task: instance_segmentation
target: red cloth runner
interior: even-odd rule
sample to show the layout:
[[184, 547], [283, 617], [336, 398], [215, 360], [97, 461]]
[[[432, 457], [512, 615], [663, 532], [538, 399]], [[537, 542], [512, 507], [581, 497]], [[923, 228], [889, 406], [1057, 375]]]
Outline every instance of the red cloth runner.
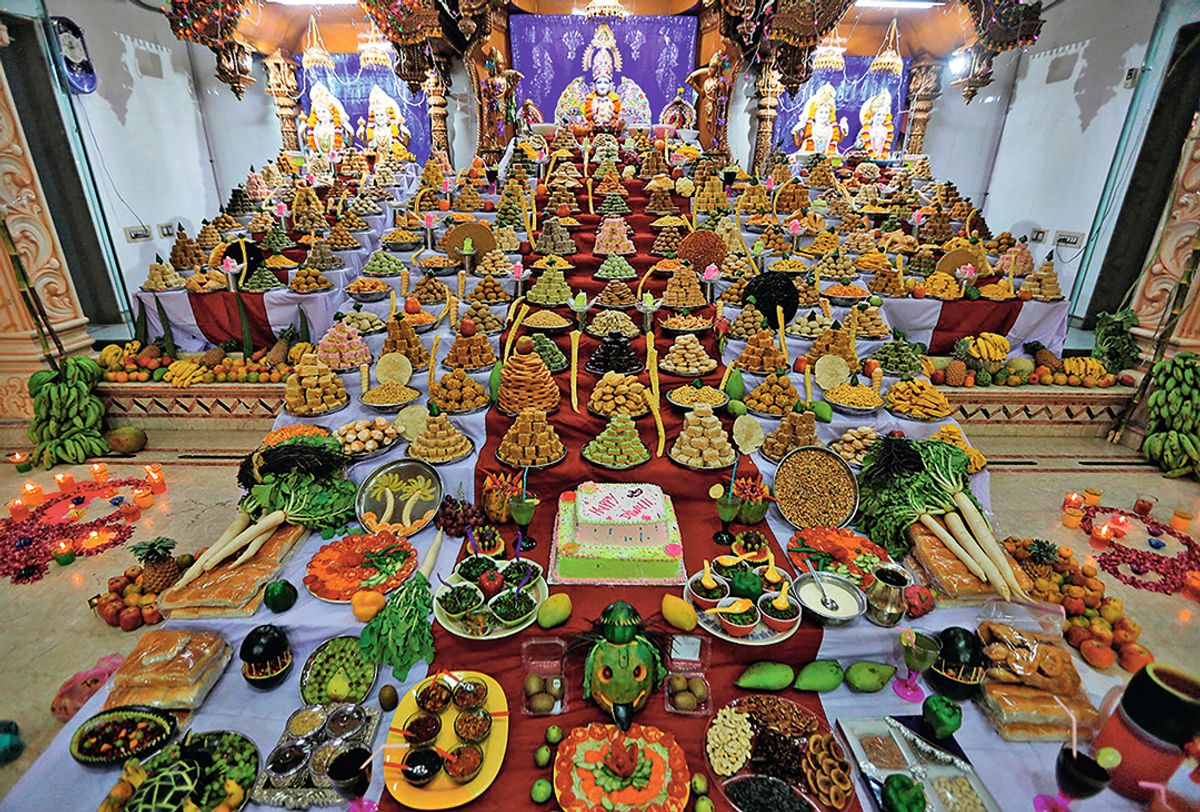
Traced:
[[928, 350], [931, 355], [952, 355], [955, 342], [963, 337], [978, 335], [983, 332], [990, 332], [1005, 336], [1011, 331], [1024, 305], [1019, 299], [1002, 302], [956, 300], [942, 302], [938, 322], [934, 329]]
[[[510, 707], [509, 749], [495, 784], [469, 808], [533, 808], [527, 793], [536, 779], [552, 779], [552, 769], [536, 768], [532, 756], [551, 724], [566, 730], [605, 719], [596, 705], [582, 695], [584, 648], [569, 657], [566, 675], [567, 711], [557, 716], [531, 717], [524, 713], [521, 644], [526, 640], [554, 635], [568, 640], [588, 630], [606, 605], [618, 599], [632, 603], [652, 630], [674, 632], [663, 620], [660, 611], [662, 593], [682, 594], [682, 587], [576, 586], [551, 585], [551, 593], [566, 592], [572, 597], [573, 611], [566, 625], [544, 632], [535, 626], [513, 637], [491, 641], [470, 641], [452, 635], [436, 624], [434, 628], [438, 654], [431, 670], [478, 670], [492, 675], [504, 688]], [[701, 569], [703, 560], [725, 552], [710, 540], [719, 525], [709, 488], [718, 481], [728, 486], [730, 470], [700, 474], [674, 464], [664, 453], [629, 471], [615, 472], [593, 466], [581, 457], [581, 447], [603, 429], [607, 421], [586, 412], [586, 402], [598, 377], [582, 369], [599, 340], [584, 334], [580, 340], [578, 387], [579, 415], [570, 410], [570, 370], [555, 375], [564, 394], [559, 411], [549, 419], [568, 450], [566, 460], [544, 471], [529, 471], [528, 488], [542, 498], [529, 531], [539, 545], [525, 556], [547, 567], [559, 494], [586, 480], [658, 483], [671, 498], [681, 527], [687, 573]], [[712, 711], [746, 692], [732, 686], [745, 665], [763, 658], [801, 664], [817, 658], [823, 630], [807, 620], [790, 639], [763, 650], [732, 644], [709, 636], [711, 660], [706, 676], [712, 692]], [[672, 732], [686, 752], [689, 770], [710, 776], [703, 742], [709, 718], [667, 712], [661, 688], [634, 720]], [[576, 267], [565, 274], [572, 287], [594, 296], [606, 283], [591, 276], [604, 259], [591, 253], [598, 216], [587, 215], [585, 194], [580, 198], [584, 211], [576, 215], [583, 227], [572, 231], [581, 252], [567, 259]], [[650, 231], [641, 182], [630, 182], [629, 205], [635, 212], [626, 218], [635, 231], [636, 256], [627, 257], [640, 274], [660, 258], [648, 254], [655, 235]], [[481, 494], [486, 473], [512, 471], [497, 461], [495, 452], [512, 419], [492, 409], [487, 416], [487, 437], [476, 469], [476, 491]], [[644, 444], [654, 453], [659, 439], [652, 416], [636, 421]], [[664, 402], [662, 415], [668, 439], [678, 435], [683, 414]], [[790, 696], [824, 719], [817, 695], [796, 693]], [[662, 394], [689, 381], [659, 372]], [[777, 561], [786, 561], [781, 540], [775, 540], [765, 522], [755, 528], [771, 537]], [[650, 276], [645, 289], [661, 296], [666, 279]], [[738, 476], [757, 473], [752, 459], [742, 456]], [[385, 790], [379, 809], [392, 811], [402, 809]], [[660, 334], [655, 342], [661, 360], [673, 340]], [[570, 358], [570, 335], [555, 336], [556, 343]], [[702, 340], [711, 356], [720, 359], [711, 333]], [[711, 796], [718, 809], [730, 809], [714, 785]], [[639, 357], [645, 359], [645, 336], [632, 342]], [[703, 380], [716, 386], [724, 371], [720, 367]], [[511, 551], [515, 525], [501, 527]], [[736, 534], [748, 528], [734, 523], [730, 529]], [[641, 315], [632, 309], [629, 313], [640, 326]], [[649, 375], [644, 371], [638, 377], [648, 387]], [[567, 318], [575, 318], [569, 310], [558, 309]], [[856, 799], [848, 809], [860, 810]], [[732, 421], [726, 416], [723, 421], [728, 430]]]
[[240, 295], [249, 320], [254, 348], [268, 347], [276, 341], [268, 318], [262, 293], [245, 293], [235, 294], [224, 290], [202, 294], [188, 292], [189, 301], [198, 326], [207, 340], [218, 345], [229, 338], [241, 342], [242, 330], [235, 297]]

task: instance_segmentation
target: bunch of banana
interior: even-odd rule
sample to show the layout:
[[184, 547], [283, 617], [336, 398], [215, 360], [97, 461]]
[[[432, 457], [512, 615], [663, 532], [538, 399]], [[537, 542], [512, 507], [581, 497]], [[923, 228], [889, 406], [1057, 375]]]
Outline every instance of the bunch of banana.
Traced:
[[976, 337], [969, 339], [970, 342], [968, 352], [971, 357], [984, 363], [985, 367], [994, 364], [998, 365], [1006, 360], [1011, 348], [1010, 343], [1007, 338], [998, 334], [987, 332], [983, 332]]
[[1062, 371], [1066, 374], [1081, 377], [1103, 377], [1109, 373], [1103, 363], [1094, 357], [1072, 356], [1063, 359]]
[[298, 364], [305, 353], [315, 352], [315, 346], [308, 342], [297, 342], [292, 344], [288, 352], [288, 361], [293, 364]]
[[888, 408], [896, 413], [921, 419], [938, 419], [949, 416], [954, 410], [940, 390], [928, 381], [922, 378], [915, 379], [903, 379], [887, 390], [885, 397]]
[[43, 370], [33, 374], [28, 383], [29, 392], [33, 399], [34, 417], [27, 431], [28, 438], [34, 443], [33, 460], [48, 469], [61, 462], [80, 464], [90, 456], [108, 453], [109, 448], [101, 433], [104, 414], [103, 404], [93, 393], [93, 388], [103, 375], [103, 367], [87, 356], [72, 356], [63, 360], [58, 371]]
[[117, 369], [124, 366], [126, 360], [137, 356], [142, 347], [141, 342], [135, 340], [123, 344], [111, 344], [104, 347], [99, 353], [99, 364], [103, 367], [109, 369]]
[[193, 384], [200, 381], [207, 370], [204, 366], [193, 361], [176, 360], [169, 367], [163, 379], [178, 388], [188, 388]]
[[1184, 352], [1171, 359], [1157, 362], [1151, 371], [1155, 389], [1147, 399], [1148, 416], [1147, 429], [1142, 449], [1146, 458], [1159, 465], [1170, 478], [1195, 473], [1200, 475], [1200, 367], [1195, 354]]

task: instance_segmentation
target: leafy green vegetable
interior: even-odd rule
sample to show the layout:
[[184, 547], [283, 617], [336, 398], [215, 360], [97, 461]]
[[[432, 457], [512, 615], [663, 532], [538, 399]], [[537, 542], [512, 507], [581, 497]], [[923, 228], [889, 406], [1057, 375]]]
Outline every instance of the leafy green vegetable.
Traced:
[[339, 476], [321, 477], [293, 472], [278, 474], [266, 474], [261, 483], [253, 486], [239, 507], [257, 520], [267, 513], [282, 509], [289, 523], [303, 525], [313, 530], [328, 531], [343, 527], [354, 515], [355, 485]]
[[1139, 351], [1130, 333], [1130, 328], [1137, 326], [1139, 322], [1138, 316], [1129, 307], [1113, 313], [1100, 313], [1097, 317], [1094, 346], [1091, 355], [1103, 363], [1109, 372], [1115, 373], [1133, 366], [1138, 359]]
[[383, 609], [363, 627], [359, 640], [360, 652], [373, 662], [392, 666], [394, 678], [404, 682], [413, 664], [421, 660], [431, 664], [436, 656], [436, 646], [428, 617], [433, 607], [432, 591], [423, 573], [418, 571], [389, 596]]

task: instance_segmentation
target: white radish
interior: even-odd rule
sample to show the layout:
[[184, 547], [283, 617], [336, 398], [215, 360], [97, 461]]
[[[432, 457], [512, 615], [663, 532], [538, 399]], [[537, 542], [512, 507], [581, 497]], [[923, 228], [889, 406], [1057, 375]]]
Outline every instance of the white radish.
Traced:
[[212, 551], [212, 556], [204, 566], [204, 571], [208, 572], [224, 559], [241, 549], [268, 529], [273, 529], [283, 523], [286, 517], [284, 511], [278, 510], [264, 516], [256, 523], [250, 526], [228, 542], [222, 549]]
[[984, 570], [966, 550], [929, 514], [922, 514], [919, 518], [920, 523], [938, 538], [968, 569], [976, 577], [983, 582], [987, 580]]
[[987, 579], [1002, 597], [1006, 600], [1011, 600], [1011, 591], [999, 570], [974, 539], [957, 513], [950, 511], [944, 517], [947, 527], [964, 548], [973, 556], [986, 573]]
[[240, 556], [231, 563], [231, 568], [235, 568], [243, 564], [256, 554], [264, 545], [277, 531], [278, 527], [269, 527], [263, 531], [260, 535], [250, 541]]
[[1027, 599], [1029, 597], [1018, 582], [1003, 550], [992, 533], [985, 519], [968, 496], [961, 491], [953, 495], [954, 501], [971, 532], [978, 541], [981, 548], [1000, 572], [1015, 594]]
[[251, 525], [251, 519], [249, 515], [239, 510], [236, 516], [219, 537], [204, 553], [196, 557], [193, 563], [175, 583], [174, 587], [182, 587], [194, 580], [205, 571], [205, 565], [214, 551], [219, 549], [230, 540]]

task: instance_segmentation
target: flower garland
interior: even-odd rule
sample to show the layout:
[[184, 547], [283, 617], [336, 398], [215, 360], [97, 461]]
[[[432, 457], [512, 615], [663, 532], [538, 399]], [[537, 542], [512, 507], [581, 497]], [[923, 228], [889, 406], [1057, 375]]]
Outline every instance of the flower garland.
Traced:
[[[142, 478], [131, 477], [102, 483], [80, 482], [70, 491], [52, 494], [23, 521], [8, 519], [0, 522], [0, 578], [8, 578], [15, 584], [35, 583], [46, 576], [53, 553], [52, 547], [63, 540], [70, 542], [76, 556], [91, 556], [125, 543], [132, 536], [133, 526], [124, 521], [118, 510], [88, 522], [78, 522], [72, 515], [57, 521], [47, 519], [47, 512], [67, 501], [81, 507], [110, 489], [121, 488], [148, 487], [148, 482]], [[94, 530], [102, 537], [100, 543], [86, 543]]]
[[[1109, 548], [1095, 558], [1099, 567], [1125, 584], [1137, 589], [1172, 595], [1183, 591], [1188, 572], [1200, 570], [1200, 545], [1189, 536], [1153, 519], [1113, 508], [1087, 506], [1079, 528], [1090, 536], [1097, 515], [1113, 514], [1140, 521], [1152, 537], [1169, 536], [1185, 547], [1182, 553], [1172, 556], [1167, 556], [1154, 551], [1130, 547], [1113, 540]], [[1157, 573], [1158, 580], [1148, 580], [1142, 577], [1150, 573]], [[1121, 568], [1127, 565], [1129, 573]]]

